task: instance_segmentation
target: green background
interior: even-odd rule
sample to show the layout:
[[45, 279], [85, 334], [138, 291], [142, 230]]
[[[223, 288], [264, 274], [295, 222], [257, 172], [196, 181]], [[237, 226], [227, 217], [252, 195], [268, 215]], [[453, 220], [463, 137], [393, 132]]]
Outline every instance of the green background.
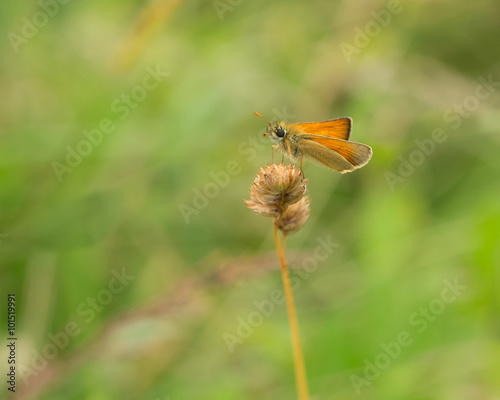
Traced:
[[[259, 169], [271, 160], [270, 142], [261, 137], [267, 123], [251, 114], [255, 109], [269, 119], [303, 123], [350, 115], [354, 122], [351, 139], [370, 145], [375, 153], [368, 166], [345, 176], [307, 162], [305, 167], [312, 214], [304, 228], [286, 241], [291, 265], [311, 269], [298, 283], [295, 296], [311, 394], [314, 399], [387, 399], [492, 400], [500, 398], [499, 290], [500, 242], [499, 174], [500, 4], [496, 1], [339, 1], [169, 1], [147, 2], [121, 1], [19, 2], [6, 5], [1, 13], [0, 106], [0, 237], [2, 303], [6, 293], [16, 293], [18, 333], [18, 399], [295, 399], [296, 395], [288, 322], [284, 303], [259, 320], [254, 302], [263, 303], [282, 285], [272, 235], [272, 221], [248, 211], [243, 202]], [[230, 350], [224, 340], [252, 316], [255, 327]], [[320, 240], [335, 242], [335, 248], [325, 260], [311, 259]], [[107, 122], [113, 127], [87, 147], [85, 133]], [[148, 73], [158, 68], [166, 73], [152, 89]], [[87, 153], [69, 167], [66, 157], [78, 149]], [[133, 278], [121, 286], [113, 277], [124, 272]], [[447, 283], [461, 285], [457, 296], [446, 290]], [[366, 379], [357, 394], [353, 378]], [[8, 355], [4, 345], [1, 353], [3, 369]], [[407, 335], [406, 345], [390, 344]], [[54, 165], [68, 167], [58, 177]], [[5, 321], [7, 306], [2, 304], [0, 317]], [[36, 20], [35, 33], [25, 27]]]

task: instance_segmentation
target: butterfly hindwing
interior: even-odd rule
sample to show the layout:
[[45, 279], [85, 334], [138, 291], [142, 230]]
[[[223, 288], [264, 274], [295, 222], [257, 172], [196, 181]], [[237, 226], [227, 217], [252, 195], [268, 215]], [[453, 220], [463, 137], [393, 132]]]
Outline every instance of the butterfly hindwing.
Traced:
[[301, 138], [301, 146], [305, 146], [309, 151], [304, 152], [320, 162], [341, 172], [348, 172], [363, 166], [371, 159], [372, 153], [372, 149], [368, 146], [360, 143], [314, 135], [303, 135]]

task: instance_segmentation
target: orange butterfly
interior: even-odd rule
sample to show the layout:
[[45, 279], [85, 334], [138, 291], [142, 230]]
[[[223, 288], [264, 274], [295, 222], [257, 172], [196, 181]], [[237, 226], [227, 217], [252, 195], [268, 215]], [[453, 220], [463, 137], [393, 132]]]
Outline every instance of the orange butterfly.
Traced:
[[[344, 117], [321, 122], [289, 124], [283, 122], [270, 122], [264, 136], [270, 135], [270, 139], [278, 145], [277, 149], [288, 155], [291, 160], [298, 161], [301, 169], [304, 156], [313, 160], [324, 166], [334, 169], [342, 173], [350, 172], [367, 164], [372, 155], [372, 149], [364, 144], [349, 141], [352, 123], [352, 119], [348, 117]], [[254, 112], [258, 116], [265, 119], [260, 113]]]

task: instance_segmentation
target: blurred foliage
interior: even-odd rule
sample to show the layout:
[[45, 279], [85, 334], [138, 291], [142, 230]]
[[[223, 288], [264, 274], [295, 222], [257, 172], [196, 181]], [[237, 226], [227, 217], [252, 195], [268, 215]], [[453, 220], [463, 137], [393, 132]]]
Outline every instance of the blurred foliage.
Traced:
[[[308, 257], [321, 239], [331, 238], [339, 247], [309, 275], [295, 292], [311, 392], [318, 399], [497, 399], [500, 395], [500, 284], [499, 83], [476, 92], [486, 79], [500, 82], [500, 4], [492, 0], [403, 2], [247, 1], [59, 2], [44, 0], [6, 4], [1, 14], [0, 105], [1, 292], [18, 294], [19, 362], [26, 366], [72, 320], [82, 330], [23, 388], [23, 377], [18, 374], [19, 398], [58, 399], [295, 399], [293, 368], [286, 312], [282, 304], [230, 353], [223, 338], [224, 333], [236, 334], [240, 317], [245, 319], [281, 285], [278, 269], [261, 271], [255, 258], [272, 251], [271, 220], [251, 214], [242, 202], [259, 167], [270, 161], [270, 145], [261, 138], [265, 123], [251, 114], [255, 110], [274, 120], [284, 115], [289, 122], [316, 121], [347, 115], [355, 120], [351, 139], [372, 145], [375, 156], [364, 169], [343, 175], [306, 163], [312, 216], [302, 231], [289, 239], [288, 248]], [[364, 378], [364, 369], [406, 330], [413, 342], [357, 394], [351, 380], [353, 374]], [[59, 180], [54, 168], [87, 140], [83, 130], [92, 131], [109, 119], [112, 128]], [[419, 332], [411, 317], [438, 302], [447, 282], [457, 281], [466, 288]], [[101, 298], [114, 275], [124, 270], [135, 278], [90, 317], [88, 298]], [[217, 282], [212, 274], [228, 263], [255, 266], [257, 271]], [[40, 25], [33, 37], [13, 46], [11, 34], [20, 35], [35, 17]], [[347, 58], [343, 48], [372, 27], [372, 35]], [[168, 73], [152, 90], [140, 88], [155, 69]], [[428, 143], [437, 128], [446, 137], [425, 155], [418, 144]], [[383, 27], [377, 18], [390, 4], [399, 6]], [[186, 224], [180, 205], [196, 208]], [[227, 183], [222, 178], [229, 165], [237, 166]], [[198, 191], [216, 193], [204, 203]]]

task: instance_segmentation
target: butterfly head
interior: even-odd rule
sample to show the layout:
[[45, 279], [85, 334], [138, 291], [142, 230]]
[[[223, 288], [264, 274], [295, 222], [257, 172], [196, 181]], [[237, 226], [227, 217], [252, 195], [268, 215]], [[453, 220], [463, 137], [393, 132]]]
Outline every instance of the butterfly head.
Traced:
[[262, 118], [267, 120], [269, 123], [265, 132], [264, 137], [270, 135], [270, 139], [276, 143], [282, 142], [287, 135], [287, 130], [288, 130], [286, 125], [283, 121], [279, 122], [273, 122], [265, 118], [255, 111], [254, 114]]
[[283, 122], [271, 122], [268, 126], [264, 135], [265, 136], [269, 136], [272, 141], [276, 143], [280, 143], [287, 135], [288, 131], [286, 124]]

